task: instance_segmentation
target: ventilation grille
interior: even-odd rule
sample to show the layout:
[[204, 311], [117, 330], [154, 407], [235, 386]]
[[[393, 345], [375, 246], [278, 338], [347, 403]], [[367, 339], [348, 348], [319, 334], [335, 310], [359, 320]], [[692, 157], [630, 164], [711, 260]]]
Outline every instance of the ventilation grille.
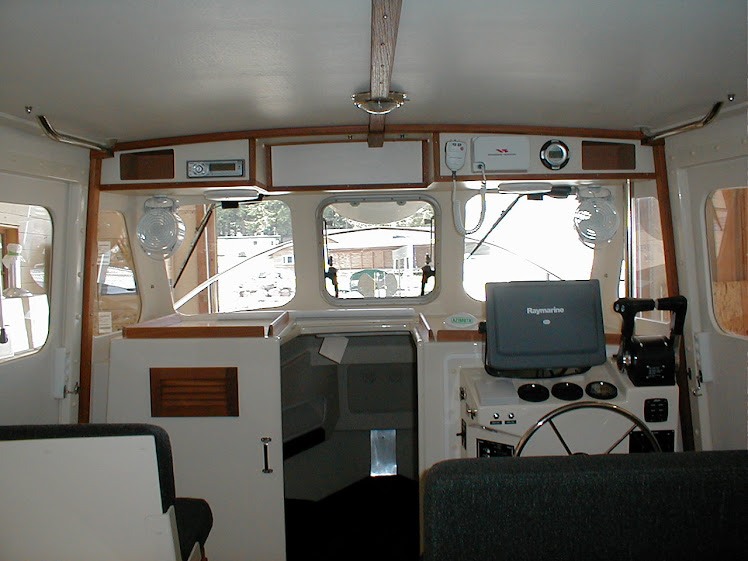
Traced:
[[217, 416], [239, 416], [238, 397], [238, 369], [234, 367], [207, 367], [195, 368], [150, 368], [151, 398], [151, 416], [156, 417], [194, 417]]

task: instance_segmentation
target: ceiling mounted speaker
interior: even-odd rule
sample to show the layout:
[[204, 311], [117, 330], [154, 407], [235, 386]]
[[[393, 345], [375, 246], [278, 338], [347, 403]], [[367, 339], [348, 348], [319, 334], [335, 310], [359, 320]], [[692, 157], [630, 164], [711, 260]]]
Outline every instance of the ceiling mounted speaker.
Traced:
[[594, 249], [598, 248], [610, 242], [615, 236], [620, 226], [620, 217], [615, 208], [610, 190], [598, 187], [592, 187], [585, 189], [580, 189], [578, 196], [580, 203], [574, 215], [574, 225], [582, 243]]
[[176, 212], [178, 206], [177, 201], [169, 197], [156, 195], [146, 200], [144, 204], [144, 214], [137, 226], [137, 237], [142, 248], [149, 257], [159, 260], [164, 260], [172, 256], [182, 242], [185, 236], [185, 224]]

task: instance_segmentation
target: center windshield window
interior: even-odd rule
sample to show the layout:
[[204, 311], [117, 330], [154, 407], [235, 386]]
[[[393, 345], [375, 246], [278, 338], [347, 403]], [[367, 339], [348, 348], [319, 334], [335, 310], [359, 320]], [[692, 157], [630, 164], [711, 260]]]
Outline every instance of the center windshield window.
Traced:
[[327, 201], [320, 209], [323, 243], [324, 281], [326, 294], [334, 300], [427, 298], [433, 293], [436, 283], [434, 256], [435, 226], [435, 207], [429, 199], [414, 196], [409, 198], [366, 199], [358, 198], [341, 198]]
[[[616, 208], [615, 189], [579, 187], [554, 188], [552, 193], [540, 195], [517, 192], [489, 192], [485, 198], [485, 217], [481, 227], [475, 233], [466, 235], [464, 244], [463, 285], [467, 294], [476, 300], [485, 301], [485, 283], [492, 282], [547, 280], [582, 280], [591, 278], [596, 251], [611, 246], [611, 240], [594, 237], [609, 234], [621, 237]], [[477, 195], [468, 200], [465, 210], [465, 223], [472, 226], [479, 221], [483, 204], [481, 197]], [[619, 258], [613, 262], [612, 275], [618, 275]]]

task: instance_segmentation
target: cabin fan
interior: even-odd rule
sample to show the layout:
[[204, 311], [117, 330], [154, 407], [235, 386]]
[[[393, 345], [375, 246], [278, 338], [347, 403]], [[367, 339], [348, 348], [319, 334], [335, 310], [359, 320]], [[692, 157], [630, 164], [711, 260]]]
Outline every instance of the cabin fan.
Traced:
[[142, 248], [149, 257], [159, 260], [164, 260], [170, 257], [179, 247], [185, 236], [185, 224], [176, 212], [178, 205], [176, 200], [166, 196], [156, 195], [146, 200], [144, 204], [144, 214], [137, 226], [137, 237]]
[[613, 196], [609, 189], [596, 186], [591, 186], [584, 188], [579, 188], [577, 196], [580, 203], [574, 214], [574, 225], [583, 244], [594, 249], [601, 247], [610, 242], [616, 234], [620, 225], [620, 218], [613, 203]]

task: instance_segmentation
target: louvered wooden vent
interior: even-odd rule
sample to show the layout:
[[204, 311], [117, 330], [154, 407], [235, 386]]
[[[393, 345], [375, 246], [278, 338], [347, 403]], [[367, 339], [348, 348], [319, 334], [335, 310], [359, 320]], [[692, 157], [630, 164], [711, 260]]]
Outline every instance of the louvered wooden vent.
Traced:
[[214, 416], [239, 416], [238, 397], [238, 369], [234, 367], [189, 367], [183, 368], [176, 367], [172, 368], [150, 368], [151, 398], [152, 417], [191, 417]]

